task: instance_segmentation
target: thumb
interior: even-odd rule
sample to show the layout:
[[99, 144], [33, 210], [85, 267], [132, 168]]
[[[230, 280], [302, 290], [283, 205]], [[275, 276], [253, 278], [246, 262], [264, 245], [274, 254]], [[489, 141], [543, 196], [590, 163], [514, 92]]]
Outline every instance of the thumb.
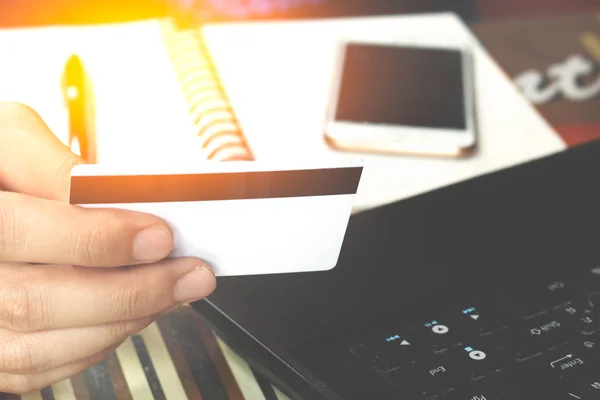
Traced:
[[32, 109], [22, 104], [9, 102], [0, 102], [0, 186], [5, 190], [53, 200], [67, 200], [69, 195], [70, 174], [73, 167], [78, 164], [83, 163], [83, 159], [75, 154], [54, 135], [39, 115]]

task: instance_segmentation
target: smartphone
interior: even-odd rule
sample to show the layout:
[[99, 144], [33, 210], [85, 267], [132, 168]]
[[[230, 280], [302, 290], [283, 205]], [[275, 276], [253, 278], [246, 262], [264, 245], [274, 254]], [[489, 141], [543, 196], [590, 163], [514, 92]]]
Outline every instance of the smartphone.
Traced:
[[447, 157], [461, 157], [471, 154], [476, 148], [476, 136], [472, 53], [468, 46], [449, 41], [445, 44], [414, 40], [402, 41], [398, 39], [354, 39], [341, 42], [338, 47], [324, 131], [325, 140], [328, 145], [339, 150], [388, 154], [405, 154]]

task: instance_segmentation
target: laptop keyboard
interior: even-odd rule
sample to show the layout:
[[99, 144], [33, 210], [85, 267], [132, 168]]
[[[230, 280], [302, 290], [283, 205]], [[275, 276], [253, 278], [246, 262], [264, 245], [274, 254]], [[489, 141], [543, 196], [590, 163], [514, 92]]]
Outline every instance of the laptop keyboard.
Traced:
[[600, 279], [590, 279], [549, 282], [500, 300], [483, 304], [468, 304], [442, 315], [435, 315], [410, 327], [396, 331], [383, 332], [352, 347], [352, 354], [377, 371], [409, 397], [416, 400], [577, 400], [600, 399]]

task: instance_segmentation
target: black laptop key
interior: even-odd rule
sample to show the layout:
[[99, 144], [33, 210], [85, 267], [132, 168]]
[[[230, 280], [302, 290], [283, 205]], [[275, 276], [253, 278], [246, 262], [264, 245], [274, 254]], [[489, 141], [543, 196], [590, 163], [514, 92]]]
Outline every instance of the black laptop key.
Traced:
[[596, 292], [588, 294], [586, 299], [587, 301], [587, 305], [591, 308], [592, 312], [592, 318], [595, 322], [594, 326], [596, 329], [600, 329], [597, 325], [600, 325], [600, 290], [596, 291]]
[[441, 397], [441, 400], [510, 400], [503, 393], [499, 392], [497, 388], [486, 382], [467, 382], [466, 384], [462, 385], [455, 390]]
[[557, 313], [566, 317], [565, 320], [575, 329], [586, 334], [592, 333], [597, 329], [594, 317], [594, 309], [586, 298], [581, 298], [557, 309]]
[[417, 326], [412, 329], [418, 337], [421, 337], [431, 345], [433, 350], [447, 349], [456, 346], [461, 345], [464, 338], [459, 334], [459, 330], [456, 323], [453, 324], [444, 320], [431, 320], [425, 322], [421, 325]]
[[590, 356], [595, 358], [600, 359], [600, 330], [594, 333], [589, 335], [581, 335], [574, 339], [572, 343], [576, 349], [580, 349], [581, 350]]
[[500, 308], [487, 305], [488, 306], [476, 307], [470, 306], [456, 311], [452, 314], [452, 318], [457, 320], [468, 334], [472, 333], [476, 335], [483, 336], [493, 333], [506, 328], [515, 322], [513, 318], [505, 311]]
[[461, 373], [467, 376], [471, 379], [475, 380], [492, 375], [501, 371], [507, 366], [507, 361], [503, 354], [490, 343], [486, 342], [467, 342], [467, 346], [452, 349], [448, 354], [452, 360], [453, 364], [460, 369]]
[[598, 377], [591, 376], [585, 378], [565, 383], [554, 389], [554, 391], [549, 394], [549, 400], [593, 400], [600, 399], [600, 379], [595, 379]]
[[543, 397], [544, 400], [591, 400], [600, 399], [600, 398], [587, 396], [577, 387], [573, 387], [573, 385], [566, 385], [561, 387], [557, 388]]
[[414, 335], [407, 335], [401, 331], [397, 333], [391, 333], [379, 336], [367, 341], [360, 345], [352, 348], [353, 353], [367, 362], [374, 364], [377, 368], [383, 371], [389, 371], [415, 361], [425, 354], [426, 350], [420, 346], [418, 341]]
[[600, 308], [600, 288], [597, 289], [599, 290], [591, 291], [589, 292], [586, 297], [590, 307], [595, 308]]
[[567, 303], [574, 297], [581, 293], [581, 284], [576, 281], [559, 280], [555, 280], [542, 285], [524, 290], [518, 295], [514, 296], [508, 301], [510, 308], [515, 314], [524, 319], [532, 318], [542, 314]]
[[576, 388], [579, 393], [583, 394], [583, 399], [600, 399], [600, 370], [596, 370], [588, 375], [577, 380], [577, 384]]
[[463, 383], [456, 369], [450, 362], [450, 358], [446, 356], [432, 355], [417, 362], [393, 372], [391, 376], [394, 381], [402, 388], [408, 388], [411, 393], [414, 393], [424, 398], [454, 390]]
[[499, 346], [503, 349], [513, 354], [517, 360], [522, 360], [540, 353], [544, 351], [560, 345], [566, 343], [573, 334], [573, 329], [562, 315], [555, 313], [548, 313], [532, 319], [520, 324], [497, 336]]
[[540, 356], [530, 360], [522, 365], [523, 369], [523, 374], [534, 373], [539, 381], [544, 382], [553, 382], [557, 379], [571, 379], [583, 376], [599, 368], [599, 364], [595, 359], [576, 347], [571, 345], [565, 345], [550, 351], [546, 352]]

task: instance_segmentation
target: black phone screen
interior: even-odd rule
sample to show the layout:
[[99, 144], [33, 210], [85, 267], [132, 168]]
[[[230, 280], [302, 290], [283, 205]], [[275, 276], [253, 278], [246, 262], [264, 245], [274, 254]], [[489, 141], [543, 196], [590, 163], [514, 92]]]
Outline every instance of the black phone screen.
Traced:
[[461, 52], [453, 50], [370, 44], [348, 44], [343, 65], [340, 89], [335, 116], [336, 121], [450, 129], [466, 130], [465, 91], [463, 72], [463, 57]]

